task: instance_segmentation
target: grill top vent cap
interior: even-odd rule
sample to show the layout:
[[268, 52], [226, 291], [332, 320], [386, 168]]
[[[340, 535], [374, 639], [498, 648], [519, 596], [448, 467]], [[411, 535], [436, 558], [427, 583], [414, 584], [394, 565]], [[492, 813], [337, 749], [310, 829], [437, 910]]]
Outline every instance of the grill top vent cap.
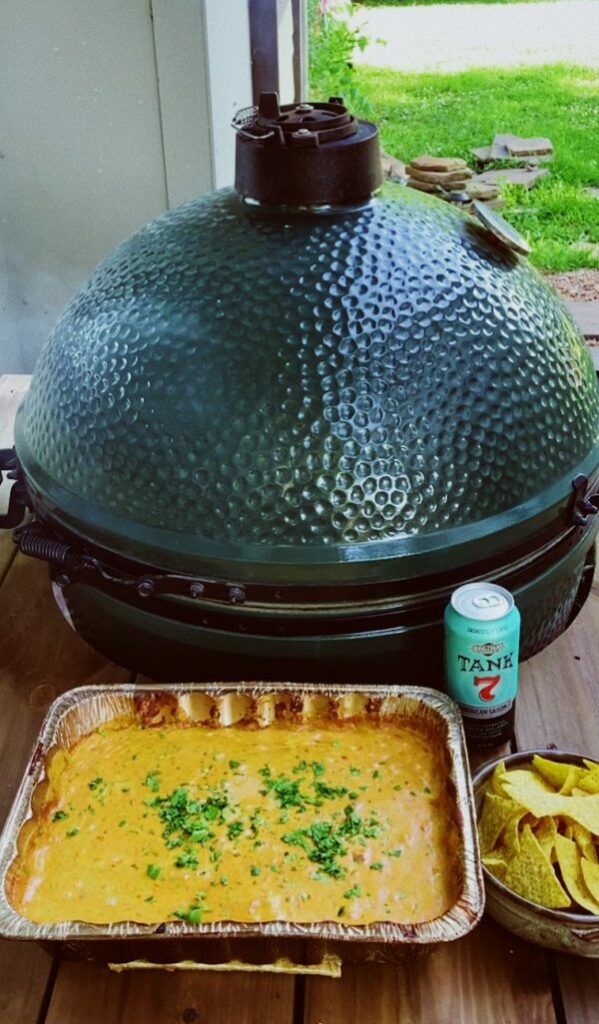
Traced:
[[291, 206], [312, 206], [358, 202], [370, 196], [383, 184], [377, 127], [369, 122], [357, 120], [347, 109], [340, 97], [331, 97], [328, 102], [314, 102], [279, 106], [277, 93], [262, 93], [259, 105], [239, 111], [232, 123], [237, 133], [235, 187], [243, 197], [268, 204]]

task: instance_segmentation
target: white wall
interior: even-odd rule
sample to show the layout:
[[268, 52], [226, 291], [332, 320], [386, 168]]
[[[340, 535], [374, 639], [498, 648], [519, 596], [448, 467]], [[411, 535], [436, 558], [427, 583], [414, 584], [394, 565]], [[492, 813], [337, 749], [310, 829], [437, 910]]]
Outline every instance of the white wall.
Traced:
[[199, 193], [233, 181], [234, 132], [228, 127], [235, 108], [251, 104], [251, 88], [247, 0], [0, 0], [0, 340], [0, 372], [29, 372], [41, 345], [71, 295], [103, 256], [149, 219]]

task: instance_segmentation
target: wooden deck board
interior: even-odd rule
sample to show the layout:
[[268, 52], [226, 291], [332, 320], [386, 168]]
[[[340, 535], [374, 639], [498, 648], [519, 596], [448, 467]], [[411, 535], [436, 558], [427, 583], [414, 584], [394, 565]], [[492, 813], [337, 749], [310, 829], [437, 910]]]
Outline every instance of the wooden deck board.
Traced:
[[[519, 749], [524, 749], [554, 744], [561, 749], [570, 750], [599, 758], [599, 570], [588, 601], [571, 627], [548, 648], [522, 666], [516, 717], [516, 732]], [[557, 955], [555, 959], [567, 1024], [596, 1024], [599, 1019], [599, 965], [597, 960], [580, 958], [567, 955]]]
[[61, 965], [46, 1018], [45, 1024], [167, 1024], [286, 1024], [292, 1022], [294, 978], [278, 975], [220, 974], [184, 972], [167, 973], [137, 971], [116, 975], [106, 967], [97, 964], [66, 962]]
[[327, 979], [313, 978], [306, 980], [306, 1002], [304, 1024], [362, 1024], [366, 1021], [381, 1024], [521, 1024], [556, 1024], [544, 952], [507, 934], [491, 921], [484, 919], [480, 926], [465, 939], [441, 947], [427, 958], [398, 968], [390, 966], [344, 968], [342, 984]]

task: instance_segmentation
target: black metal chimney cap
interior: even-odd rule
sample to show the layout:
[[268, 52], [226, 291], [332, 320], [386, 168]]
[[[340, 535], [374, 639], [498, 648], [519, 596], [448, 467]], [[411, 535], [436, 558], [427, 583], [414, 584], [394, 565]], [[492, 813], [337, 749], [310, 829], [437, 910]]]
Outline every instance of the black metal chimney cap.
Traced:
[[254, 107], [238, 112], [232, 126], [237, 130], [235, 188], [242, 196], [269, 204], [307, 206], [326, 204], [344, 204], [359, 201], [373, 194], [382, 182], [382, 176], [377, 127], [372, 123], [358, 120], [346, 109], [341, 98], [332, 96], [327, 103], [321, 102], [279, 105], [277, 93], [262, 93], [258, 109]]

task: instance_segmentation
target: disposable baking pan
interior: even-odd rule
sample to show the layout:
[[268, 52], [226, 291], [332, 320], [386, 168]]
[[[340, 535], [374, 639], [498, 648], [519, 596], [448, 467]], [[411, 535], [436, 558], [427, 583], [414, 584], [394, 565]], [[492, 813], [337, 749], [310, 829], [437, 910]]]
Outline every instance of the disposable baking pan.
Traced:
[[[346, 962], [404, 960], [427, 951], [435, 944], [461, 938], [477, 924], [483, 912], [484, 894], [471, 785], [459, 711], [448, 697], [431, 689], [402, 686], [332, 686], [285, 684], [217, 684], [86, 686], [69, 691], [55, 701], [48, 712], [0, 840], [0, 936], [61, 944], [62, 952], [122, 964], [134, 961], [174, 964], [184, 960], [219, 965], [234, 960], [259, 965], [286, 958], [297, 964], [313, 964], [332, 955]], [[173, 920], [156, 926], [128, 921], [98, 926], [78, 920], [38, 925], [17, 913], [6, 896], [7, 872], [18, 853], [21, 829], [45, 801], [47, 756], [57, 747], [68, 748], [96, 728], [118, 716], [131, 716], [131, 721], [158, 724], [172, 716], [175, 709], [193, 722], [205, 722], [225, 728], [237, 722], [251, 722], [265, 729], [275, 720], [293, 725], [314, 718], [352, 719], [357, 716], [375, 723], [387, 718], [418, 721], [441, 751], [447, 767], [447, 784], [455, 803], [455, 815], [460, 837], [457, 869], [460, 873], [459, 896], [445, 914], [431, 921], [409, 924], [384, 921], [360, 925], [331, 921], [304, 924], [281, 921], [258, 923], [223, 921], [194, 924]]]

